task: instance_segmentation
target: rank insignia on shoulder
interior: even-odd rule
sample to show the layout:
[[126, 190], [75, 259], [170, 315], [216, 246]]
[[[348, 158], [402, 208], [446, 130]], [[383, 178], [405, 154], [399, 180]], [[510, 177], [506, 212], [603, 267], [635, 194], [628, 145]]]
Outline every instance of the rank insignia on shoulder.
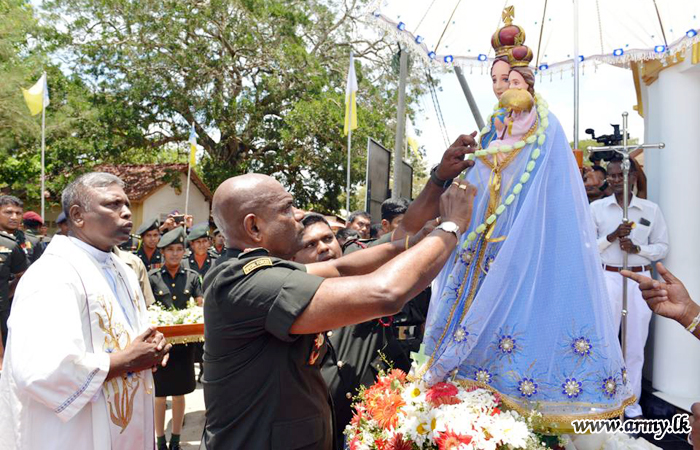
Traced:
[[243, 271], [245, 275], [247, 275], [259, 268], [273, 265], [271, 259], [267, 257], [262, 257], [254, 260], [248, 263], [243, 267]]

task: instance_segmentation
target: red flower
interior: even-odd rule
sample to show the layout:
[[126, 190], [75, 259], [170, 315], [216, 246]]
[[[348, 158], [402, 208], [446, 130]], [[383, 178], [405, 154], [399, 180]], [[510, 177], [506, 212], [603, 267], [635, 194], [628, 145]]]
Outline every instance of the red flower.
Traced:
[[349, 450], [357, 450], [359, 442], [358, 436], [356, 434], [348, 444]]
[[387, 450], [387, 441], [383, 439], [375, 439], [375, 445], [377, 446], [377, 450]]
[[393, 437], [389, 442], [385, 450], [412, 450], [413, 446], [411, 442], [403, 439], [403, 435], [400, 433], [396, 433]]
[[372, 386], [382, 390], [387, 389], [396, 390], [399, 386], [404, 384], [406, 377], [406, 373], [399, 369], [393, 369], [386, 375], [378, 378], [376, 383]]
[[361, 408], [356, 406], [356, 412], [354, 413], [350, 423], [353, 427], [358, 428], [359, 428], [361, 420], [365, 419], [364, 418], [364, 409]]
[[446, 431], [440, 433], [436, 441], [439, 450], [457, 450], [463, 444], [468, 444], [472, 441], [472, 437], [468, 435], [459, 434], [452, 431], [447, 428]]
[[426, 392], [426, 400], [435, 407], [446, 404], [457, 404], [461, 402], [456, 396], [458, 392], [457, 387], [451, 383], [441, 382], [434, 385]]
[[494, 408], [491, 414], [493, 416], [500, 414], [501, 414], [501, 410], [498, 408]]

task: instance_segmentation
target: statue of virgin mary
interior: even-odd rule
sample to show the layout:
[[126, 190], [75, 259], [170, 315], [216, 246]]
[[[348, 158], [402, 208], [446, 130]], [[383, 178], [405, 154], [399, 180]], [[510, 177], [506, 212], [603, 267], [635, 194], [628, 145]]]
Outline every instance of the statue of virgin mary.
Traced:
[[426, 353], [430, 358], [422, 373], [425, 381], [431, 384], [453, 377], [467, 384], [483, 387], [499, 393], [505, 404], [523, 413], [536, 408], [551, 423], [569, 424], [572, 419], [618, 417], [633, 400], [603, 278], [594, 230], [582, 179], [566, 137], [558, 120], [548, 110], [547, 103], [534, 92], [534, 74], [528, 66], [533, 54], [524, 44], [525, 32], [512, 22], [512, 11], [504, 14], [505, 26], [493, 34], [492, 43], [497, 55], [492, 68], [492, 80], [499, 103], [479, 139], [480, 148], [475, 154], [476, 163], [463, 178], [478, 188], [471, 224], [439, 276], [435, 278], [424, 340]]

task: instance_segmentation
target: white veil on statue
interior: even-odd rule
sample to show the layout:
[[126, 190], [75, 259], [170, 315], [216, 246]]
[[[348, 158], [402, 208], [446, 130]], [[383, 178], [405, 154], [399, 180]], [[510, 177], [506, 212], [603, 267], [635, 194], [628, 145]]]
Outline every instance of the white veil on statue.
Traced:
[[[506, 405], [522, 411], [537, 409], [552, 423], [565, 427], [576, 418], [607, 418], [621, 415], [625, 406], [633, 401], [603, 278], [594, 229], [580, 173], [561, 125], [548, 111], [546, 102], [536, 95], [535, 114], [522, 113], [511, 128], [517, 134], [511, 139], [495, 139], [495, 119], [483, 133], [476, 163], [464, 179], [478, 188], [470, 229], [463, 233], [460, 244], [434, 282], [424, 341], [430, 361], [422, 374], [429, 385], [451, 377], [498, 392]], [[506, 26], [497, 31], [492, 42], [499, 55], [513, 66], [526, 66], [533, 54], [522, 44], [525, 35], [519, 27], [506, 22]]]

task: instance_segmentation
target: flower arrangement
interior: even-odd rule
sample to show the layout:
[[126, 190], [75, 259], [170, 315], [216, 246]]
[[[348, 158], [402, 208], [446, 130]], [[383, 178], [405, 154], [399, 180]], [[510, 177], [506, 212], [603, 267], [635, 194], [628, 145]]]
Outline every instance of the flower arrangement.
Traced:
[[193, 299], [189, 299], [186, 309], [178, 310], [173, 308], [167, 309], [157, 302], [149, 306], [148, 310], [150, 323], [157, 326], [165, 326], [187, 324], [192, 324], [203, 323], [203, 308], [197, 305]]
[[515, 411], [502, 409], [499, 396], [485, 389], [474, 387], [465, 387], [456, 382], [448, 381], [429, 386], [421, 380], [410, 380], [402, 370], [394, 369], [387, 373], [380, 373], [376, 383], [368, 388], [361, 388], [354, 407], [355, 413], [345, 432], [350, 450], [495, 450], [504, 448], [533, 450], [546, 448], [540, 437], [533, 432], [533, 424], [540, 414], [534, 413], [529, 417], [524, 417]]

